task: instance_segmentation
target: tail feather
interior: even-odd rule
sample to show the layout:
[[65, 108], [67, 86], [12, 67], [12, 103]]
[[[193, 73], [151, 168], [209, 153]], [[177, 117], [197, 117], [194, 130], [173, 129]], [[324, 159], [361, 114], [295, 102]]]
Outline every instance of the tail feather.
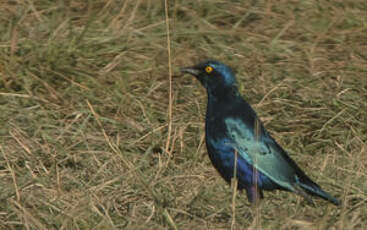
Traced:
[[[304, 183], [300, 183], [299, 186], [307, 193], [314, 196], [317, 196], [332, 203], [337, 206], [340, 206], [341, 204], [340, 200], [337, 199], [332, 196], [328, 193], [322, 190], [321, 187], [314, 183], [310, 185]], [[299, 194], [303, 196], [302, 193], [299, 193]], [[306, 198], [308, 201], [309, 199], [308, 197], [308, 199]]]
[[294, 192], [299, 195], [303, 197], [310, 205], [315, 206], [315, 204], [312, 199], [311, 197], [301, 186], [295, 185], [294, 187], [293, 185]]

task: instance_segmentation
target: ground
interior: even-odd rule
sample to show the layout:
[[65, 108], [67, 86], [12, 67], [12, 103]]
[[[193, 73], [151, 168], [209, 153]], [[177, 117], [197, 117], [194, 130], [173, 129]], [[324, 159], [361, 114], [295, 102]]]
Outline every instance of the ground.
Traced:
[[[56, 1], [46, 0], [11, 1], [0, 1], [0, 211], [0, 229], [360, 229], [367, 225], [367, 41], [367, 4], [366, 0], [250, 1], [179, 0], [171, 1], [135, 0], [114, 1], [106, 0], [87, 1], [83, 0]], [[192, 76], [179, 74], [180, 67], [194, 64], [207, 58], [219, 60], [233, 67], [237, 75], [240, 91], [253, 106], [269, 131], [306, 173], [327, 191], [342, 200], [343, 205], [338, 207], [316, 198], [315, 207], [309, 206], [300, 196], [285, 192], [267, 192], [263, 201], [258, 206], [250, 206], [244, 193], [238, 193], [234, 198], [233, 190], [222, 180], [209, 161], [204, 144], [205, 91]]]

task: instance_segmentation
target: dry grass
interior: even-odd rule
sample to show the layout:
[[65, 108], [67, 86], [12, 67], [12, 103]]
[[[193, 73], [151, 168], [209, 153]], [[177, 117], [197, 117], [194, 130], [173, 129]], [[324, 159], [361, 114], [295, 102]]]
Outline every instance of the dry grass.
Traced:
[[[367, 4], [365, 0], [315, 1], [206, 1], [202, 0], [168, 1], [172, 68], [172, 126], [168, 143], [169, 111], [169, 65], [167, 53], [167, 35], [164, 2], [149, 0], [110, 1], [106, 0], [85, 1], [16, 0], [0, 2], [0, 199], [0, 229], [230, 229], [232, 224], [235, 229], [363, 229], [367, 224], [367, 41]], [[236, 69], [241, 91], [258, 112], [269, 130], [308, 174], [330, 192], [343, 200], [344, 206], [339, 208], [316, 199], [317, 208], [308, 206], [296, 195], [284, 192], [266, 193], [266, 198], [257, 209], [249, 206], [244, 194], [239, 193], [235, 200], [232, 196], [232, 191], [218, 175], [209, 162], [203, 140], [203, 122], [205, 111], [205, 92], [192, 77], [178, 75], [178, 67], [192, 64], [207, 56], [227, 63]]]

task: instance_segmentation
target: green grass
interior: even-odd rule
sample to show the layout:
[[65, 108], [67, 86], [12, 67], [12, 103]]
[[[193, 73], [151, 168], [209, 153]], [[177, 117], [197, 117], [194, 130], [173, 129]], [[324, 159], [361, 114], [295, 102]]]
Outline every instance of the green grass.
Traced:
[[265, 200], [256, 208], [250, 206], [244, 193], [239, 193], [235, 203], [235, 229], [363, 229], [367, 224], [367, 6], [366, 0], [325, 1], [234, 1], [169, 1], [169, 12], [173, 97], [170, 143], [166, 150], [168, 134], [169, 76], [164, 2], [149, 0], [110, 1], [106, 0], [84, 1], [17, 0], [0, 2], [0, 229], [230, 229], [232, 221], [232, 190], [221, 178], [209, 162], [203, 140], [206, 96], [204, 90], [194, 78], [179, 73], [179, 67], [190, 65], [208, 57], [225, 62], [236, 70], [241, 91], [258, 112], [268, 129], [307, 173], [327, 191], [342, 199], [344, 205], [339, 208], [315, 198], [316, 207], [308, 206], [299, 196], [284, 192], [267, 192]]

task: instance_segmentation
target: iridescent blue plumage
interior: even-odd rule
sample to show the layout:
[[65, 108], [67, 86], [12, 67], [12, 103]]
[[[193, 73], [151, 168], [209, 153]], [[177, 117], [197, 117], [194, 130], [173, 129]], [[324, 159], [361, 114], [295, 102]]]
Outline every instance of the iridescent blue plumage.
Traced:
[[[313, 182], [297, 165], [268, 133], [249, 104], [242, 98], [237, 89], [235, 76], [229, 67], [217, 61], [206, 61], [193, 67], [183, 68], [182, 72], [189, 73], [195, 76], [207, 90], [208, 100], [205, 129], [207, 150], [211, 161], [222, 177], [229, 183], [234, 174], [234, 169], [237, 168], [236, 174], [238, 179], [238, 189], [245, 189], [250, 202], [254, 202], [259, 198], [263, 198], [263, 190], [273, 190], [277, 189], [291, 191], [301, 195], [311, 202], [311, 198], [308, 195], [318, 196], [339, 206], [340, 201], [323, 191], [320, 186]], [[237, 162], [234, 160], [237, 152]]]

